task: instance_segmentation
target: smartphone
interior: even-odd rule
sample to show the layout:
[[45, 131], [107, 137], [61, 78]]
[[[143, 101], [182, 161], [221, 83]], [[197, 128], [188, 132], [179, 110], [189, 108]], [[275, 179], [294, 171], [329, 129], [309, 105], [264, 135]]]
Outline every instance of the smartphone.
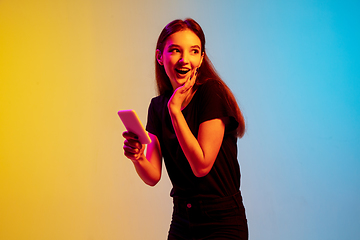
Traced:
[[128, 131], [133, 133], [137, 135], [139, 138], [140, 143], [144, 144], [148, 144], [152, 142], [148, 134], [142, 124], [135, 111], [133, 110], [121, 110], [117, 112], [124, 125], [127, 130]]

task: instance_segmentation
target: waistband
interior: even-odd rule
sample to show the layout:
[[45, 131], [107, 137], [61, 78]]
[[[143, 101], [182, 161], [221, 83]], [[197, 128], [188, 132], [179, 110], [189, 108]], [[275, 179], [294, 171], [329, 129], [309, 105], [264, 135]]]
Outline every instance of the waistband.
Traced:
[[234, 194], [229, 196], [223, 197], [209, 198], [199, 197], [195, 197], [185, 198], [174, 196], [173, 199], [174, 206], [183, 206], [191, 204], [194, 205], [204, 205], [202, 206], [211, 205], [223, 205], [236, 203], [236, 205], [240, 206], [238, 207], [243, 206], [241, 193], [239, 191]]

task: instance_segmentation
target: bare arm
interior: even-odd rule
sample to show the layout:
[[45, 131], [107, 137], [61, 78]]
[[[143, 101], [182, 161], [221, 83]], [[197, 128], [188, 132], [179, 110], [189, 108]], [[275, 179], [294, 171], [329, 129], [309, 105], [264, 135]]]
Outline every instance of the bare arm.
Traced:
[[181, 112], [170, 114], [177, 138], [184, 153], [188, 161], [195, 176], [200, 177], [207, 175], [210, 171], [214, 163], [217, 156], [222, 143], [225, 130], [225, 125], [223, 119], [215, 119], [204, 122], [200, 125], [198, 134], [197, 138], [193, 135], [187, 124], [185, 119]]
[[168, 108], [176, 135], [182, 149], [190, 165], [195, 176], [202, 177], [208, 174], [212, 167], [218, 154], [220, 148], [224, 137], [225, 127], [224, 119], [214, 119], [200, 123], [198, 135], [197, 137], [193, 135], [183, 115], [181, 110], [190, 100], [194, 93], [192, 87], [195, 82], [195, 73], [184, 85], [176, 89], [173, 94], [168, 103]]
[[147, 147], [146, 157], [144, 153], [145, 145], [143, 145], [136, 139], [136, 135], [128, 132], [124, 132], [123, 135], [126, 139], [124, 142], [124, 155], [132, 161], [138, 174], [143, 181], [148, 185], [153, 186], [157, 184], [161, 177], [162, 161], [162, 156], [159, 142], [156, 136], [150, 133], [149, 134], [152, 141]]

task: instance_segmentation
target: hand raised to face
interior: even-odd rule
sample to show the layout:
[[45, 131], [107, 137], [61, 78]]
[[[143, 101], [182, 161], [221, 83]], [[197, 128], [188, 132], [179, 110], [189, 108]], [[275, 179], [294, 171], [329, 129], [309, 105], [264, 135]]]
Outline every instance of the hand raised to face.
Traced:
[[168, 108], [170, 112], [172, 112], [181, 111], [190, 101], [194, 93], [193, 91], [193, 87], [196, 81], [196, 77], [198, 72], [198, 68], [196, 68], [192, 73], [185, 83], [177, 88], [173, 93], [168, 103]]

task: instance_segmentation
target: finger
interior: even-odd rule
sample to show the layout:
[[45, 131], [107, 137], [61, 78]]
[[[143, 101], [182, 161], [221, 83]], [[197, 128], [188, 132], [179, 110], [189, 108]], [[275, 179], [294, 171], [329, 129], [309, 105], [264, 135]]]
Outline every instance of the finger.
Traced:
[[190, 88], [195, 84], [196, 78], [198, 72], [198, 68], [196, 68], [192, 73], [188, 81], [190, 86], [189, 86]]
[[196, 77], [194, 76], [187, 81], [185, 86], [184, 87], [184, 92], [186, 92], [190, 90], [191, 90], [195, 83], [195, 79]]
[[181, 94], [184, 94], [188, 92], [191, 88], [191, 86], [192, 88], [191, 83], [189, 79], [181, 88], [182, 89], [179, 89]]
[[198, 68], [196, 68], [193, 72], [192, 80], [194, 81], [196, 79]]
[[124, 145], [131, 148], [136, 149], [140, 149], [142, 148], [142, 144], [139, 141], [131, 139], [127, 139], [124, 141]]
[[197, 67], [194, 72], [193, 75], [194, 73], [193, 78], [193, 83], [194, 85], [199, 71], [199, 67]]
[[139, 155], [137, 154], [135, 154], [124, 151], [124, 155], [129, 159], [134, 161], [135, 159], [135, 161], [139, 159]]
[[131, 132], [125, 131], [126, 132], [122, 132], [124, 133], [122, 134], [124, 138], [128, 139], [132, 139], [137, 140], [139, 139], [137, 135]]
[[184, 84], [181, 89], [182, 90], [181, 93], [185, 93], [191, 89], [195, 82], [195, 76], [194, 74], [195, 70]]
[[124, 152], [128, 153], [129, 154], [136, 154], [140, 152], [140, 151], [139, 149], [130, 147], [131, 146], [124, 145], [123, 148]]
[[140, 152], [143, 152], [145, 149], [146, 144], [145, 146], [145, 144], [141, 144], [138, 140], [126, 139], [124, 142], [124, 146], [129, 147], [133, 149], [137, 149], [139, 153]]
[[138, 161], [143, 153], [144, 151], [145, 145], [142, 145], [141, 149], [129, 147], [125, 145], [124, 145], [123, 149], [124, 151], [124, 155], [131, 160], [136, 161]]

